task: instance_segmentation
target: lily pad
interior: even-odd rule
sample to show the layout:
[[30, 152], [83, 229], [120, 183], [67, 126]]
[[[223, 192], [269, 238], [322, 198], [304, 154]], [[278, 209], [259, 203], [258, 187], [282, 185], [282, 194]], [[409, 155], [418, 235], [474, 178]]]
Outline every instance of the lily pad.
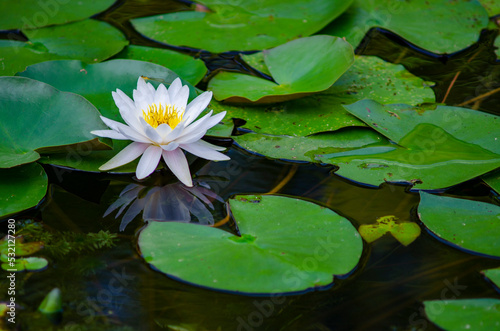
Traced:
[[63, 57], [56, 54], [51, 54], [44, 48], [29, 42], [24, 42], [9, 40], [0, 40], [0, 76], [7, 76], [15, 74], [26, 69], [26, 67], [32, 64], [52, 60], [60, 59]]
[[[32, 242], [24, 243], [22, 235], [15, 238], [15, 256], [28, 256], [33, 254], [39, 251], [44, 247], [42, 242]], [[5, 255], [9, 254], [9, 243], [5, 236], [4, 239], [0, 241], [0, 254]]]
[[47, 190], [48, 182], [47, 175], [39, 164], [33, 163], [8, 169], [0, 169], [0, 217], [22, 211], [29, 208], [36, 206], [45, 195]]
[[364, 224], [360, 226], [358, 230], [361, 236], [369, 243], [370, 243], [378, 239], [387, 233], [389, 233], [404, 246], [407, 246], [415, 240], [421, 233], [420, 227], [415, 222], [400, 221], [397, 217], [390, 215], [388, 216], [384, 216], [377, 219], [375, 224]]
[[25, 258], [16, 258], [13, 266], [8, 263], [2, 263], [1, 268], [8, 271], [12, 271], [13, 270], [17, 272], [28, 271], [39, 271], [44, 269], [48, 266], [48, 262], [45, 258], [35, 257], [29, 257]]
[[[178, 76], [172, 71], [159, 65], [142, 61], [117, 59], [95, 64], [88, 64], [75, 60], [50, 61], [33, 65], [19, 75], [32, 78], [52, 85], [62, 90], [79, 94], [94, 104], [105, 117], [124, 123], [118, 109], [113, 100], [111, 93], [118, 88], [131, 97], [133, 91], [137, 86], [137, 80], [139, 76], [146, 76], [155, 86], [160, 83], [169, 84]], [[99, 172], [98, 168], [130, 143], [129, 141], [113, 140], [113, 149], [105, 151], [94, 151], [90, 149], [73, 150], [66, 154], [53, 154], [43, 158], [40, 162], [70, 167], [82, 170]], [[113, 172], [135, 172], [138, 160], [113, 170]], [[190, 99], [194, 98], [197, 94], [195, 88], [183, 80], [183, 84], [190, 86]], [[104, 125], [99, 118], [99, 126], [94, 125], [88, 132], [98, 129]]]
[[297, 98], [307, 94], [325, 90], [331, 86], [354, 62], [354, 54], [351, 45], [340, 38], [328, 36], [313, 36], [294, 40], [269, 50], [262, 51], [266, 66], [276, 83], [254, 76], [224, 71], [219, 73], [209, 81], [208, 89], [214, 91], [214, 97], [218, 100], [225, 100], [229, 102], [254, 102], [265, 103], [278, 102]]
[[19, 0], [3, 5], [0, 14], [0, 30], [21, 29], [32, 29], [50, 25], [63, 24], [84, 19], [103, 11], [110, 7], [116, 0], [77, 1], [76, 0], [68, 1], [45, 1]]
[[481, 177], [483, 181], [487, 183], [491, 188], [499, 194], [500, 194], [500, 169], [497, 170], [492, 172]]
[[332, 0], [312, 0], [308, 1], [300, 0], [271, 0], [263, 2], [259, 0], [234, 1], [224, 0], [200, 0], [196, 11], [187, 11], [164, 14], [148, 17], [132, 19], [131, 22], [135, 29], [148, 37], [171, 45], [184, 46], [207, 50], [216, 53], [234, 50], [260, 50], [277, 46], [293, 39], [310, 35], [318, 31], [349, 7], [352, 1]]
[[106, 146], [93, 136], [90, 131], [97, 128], [106, 128], [99, 117], [99, 113], [94, 106], [82, 97], [71, 93], [62, 92], [47, 84], [32, 79], [21, 77], [0, 77], [0, 127], [0, 168], [7, 168], [37, 160], [40, 156], [39, 152], [61, 152], [70, 149], [69, 145], [73, 145], [86, 142], [91, 146], [102, 149]]
[[144, 258], [156, 269], [172, 277], [209, 288], [247, 293], [274, 293], [302, 291], [331, 284], [334, 276], [347, 274], [357, 265], [362, 251], [362, 241], [358, 233], [349, 221], [330, 210], [306, 201], [276, 196], [238, 196], [229, 202], [241, 234], [239, 237], [220, 229], [187, 223], [172, 223], [152, 222], [139, 235], [139, 247]]
[[468, 299], [454, 300], [432, 301], [424, 301], [425, 311], [429, 319], [441, 328], [448, 331], [458, 331], [469, 330], [485, 331], [496, 330], [500, 328], [500, 300], [496, 299], [485, 298], [483, 299]]
[[318, 158], [328, 154], [356, 152], [358, 150], [369, 146], [373, 148], [379, 148], [384, 147], [391, 150], [395, 147], [384, 137], [376, 132], [368, 128], [350, 128], [332, 132], [327, 132], [306, 137], [276, 136], [250, 133], [232, 137], [242, 147], [253, 152], [270, 157], [298, 161], [303, 161], [318, 162]]
[[48, 53], [57, 55], [63, 58], [77, 59], [87, 62], [99, 62], [108, 58], [121, 51], [128, 43], [121, 31], [107, 23], [91, 19], [85, 20], [68, 24], [52, 26], [34, 30], [23, 30], [23, 32], [36, 47]]
[[326, 27], [320, 33], [343, 37], [355, 47], [359, 45], [368, 30], [373, 27], [379, 27], [387, 29], [399, 35], [419, 47], [435, 53], [452, 53], [466, 48], [476, 42], [482, 29], [486, 28], [488, 24], [488, 14], [478, 1], [462, 0], [451, 1], [443, 0], [428, 1], [424, 0], [395, 1], [387, 0], [375, 0], [371, 1], [355, 0], [346, 12]]
[[485, 8], [487, 12], [490, 17], [500, 14], [500, 3], [496, 0], [479, 0], [479, 1], [484, 8]]
[[483, 272], [486, 277], [490, 280], [499, 288], [500, 288], [500, 268], [495, 268], [497, 269], [492, 269], [484, 270]]
[[349, 113], [341, 105], [350, 104], [365, 98], [372, 98], [381, 103], [402, 102], [410, 104], [418, 104], [431, 102], [435, 100], [434, 92], [424, 81], [408, 72], [403, 66], [391, 64], [373, 56], [356, 56], [354, 64], [327, 90], [310, 96], [266, 107], [258, 106], [233, 106], [212, 101], [214, 112], [227, 111], [226, 118], [240, 118], [246, 121], [245, 127], [255, 132], [279, 135], [302, 136], [325, 131], [334, 131], [344, 127], [353, 126], [365, 126], [365, 124]]
[[437, 236], [460, 248], [483, 254], [500, 257], [500, 207], [492, 204], [476, 201], [460, 199], [442, 196], [438, 196], [422, 192], [420, 192], [420, 196], [421, 200], [418, 209], [419, 216], [424, 225]]
[[196, 85], [205, 75], [207, 71], [203, 61], [181, 53], [170, 50], [143, 46], [130, 45], [114, 57], [116, 58], [138, 60], [159, 64], [173, 71], [191, 84]]
[[420, 124], [398, 142], [402, 147], [391, 143], [384, 139], [380, 139], [379, 143], [375, 142], [345, 144], [341, 135], [309, 137], [276, 137], [261, 135], [245, 135], [234, 139], [245, 148], [269, 157], [311, 161], [334, 164], [340, 167], [337, 174], [358, 182], [377, 186], [385, 181], [398, 182], [404, 181], [413, 183], [420, 189], [435, 189], [448, 187], [480, 175], [500, 166], [500, 155], [473, 144], [468, 144], [453, 137], [439, 127], [429, 124]]

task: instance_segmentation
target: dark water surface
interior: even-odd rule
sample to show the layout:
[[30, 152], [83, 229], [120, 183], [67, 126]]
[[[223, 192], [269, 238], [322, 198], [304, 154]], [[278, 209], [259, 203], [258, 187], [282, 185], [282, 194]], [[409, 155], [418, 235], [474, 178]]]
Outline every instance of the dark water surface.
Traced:
[[[18, 325], [23, 330], [63, 329], [68, 330], [370, 330], [437, 330], [424, 316], [422, 301], [458, 298], [500, 298], [499, 294], [478, 271], [500, 266], [500, 260], [474, 255], [449, 246], [423, 229], [419, 238], [406, 248], [389, 235], [365, 246], [360, 264], [347, 279], [336, 279], [330, 288], [298, 295], [263, 297], [245, 296], [208, 290], [173, 280], [150, 268], [137, 253], [136, 236], [144, 224], [139, 215], [120, 233], [120, 218], [115, 219], [115, 212], [103, 219], [103, 214], [125, 186], [133, 182], [132, 176], [86, 173], [45, 166], [50, 178], [49, 194], [40, 206], [15, 218], [33, 218], [50, 231], [68, 231], [80, 233], [98, 232], [103, 229], [119, 235], [113, 248], [63, 256], [42, 251], [41, 255], [49, 259], [49, 268], [42, 272], [18, 274], [18, 301], [23, 304], [18, 310]], [[236, 194], [269, 193], [303, 198], [329, 208], [346, 217], [357, 227], [386, 215], [394, 215], [403, 220], [419, 222], [415, 211], [420, 197], [406, 185], [384, 184], [379, 188], [363, 186], [334, 174], [334, 166], [276, 161], [245, 152], [233, 145], [228, 153], [232, 160], [232, 168], [225, 163], [206, 163], [199, 160], [197, 176], [210, 182], [215, 192], [225, 200]], [[451, 56], [436, 56], [418, 49], [385, 30], [372, 29], [358, 49], [357, 54], [377, 55], [388, 61], [404, 64], [414, 74], [437, 83], [435, 90], [438, 102], [445, 100], [447, 104], [462, 104], [484, 111], [499, 113], [500, 98], [496, 95], [468, 103], [474, 97], [498, 87], [500, 71], [492, 45], [493, 33], [485, 31], [476, 45]], [[128, 1], [122, 6], [118, 5], [97, 17], [120, 28], [133, 44], [175, 49], [203, 58], [211, 71], [223, 69], [248, 71], [233, 54], [215, 55], [205, 52], [162, 45], [142, 37], [127, 23], [130, 18], [188, 9], [186, 3], [170, 1]], [[496, 196], [481, 180], [476, 179], [437, 193], [499, 204]], [[55, 286], [62, 290], [65, 308], [60, 325], [55, 326], [35, 311], [44, 296]], [[226, 216], [224, 203], [215, 203], [213, 215], [216, 222]], [[462, 73], [454, 80], [458, 70]], [[229, 223], [227, 230], [234, 231]]]

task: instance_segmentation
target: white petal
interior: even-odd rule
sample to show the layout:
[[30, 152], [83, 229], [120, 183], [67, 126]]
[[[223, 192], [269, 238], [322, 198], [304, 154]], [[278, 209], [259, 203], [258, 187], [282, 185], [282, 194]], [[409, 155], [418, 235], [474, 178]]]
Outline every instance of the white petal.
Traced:
[[116, 92], [121, 98], [128, 106], [131, 109], [135, 109], [135, 105], [132, 99], [122, 91], [119, 89], [117, 89]]
[[143, 92], [142, 92], [138, 90], [134, 90], [133, 92], [133, 96], [135, 104], [136, 110], [136, 114], [139, 116], [143, 116], [142, 111], [147, 111], [148, 109], [149, 104], [146, 97]]
[[176, 78], [172, 83], [168, 89], [169, 96], [171, 104], [172, 103], [173, 103], [174, 98], [182, 87], [182, 84], [180, 78]]
[[150, 175], [156, 168], [161, 157], [162, 153], [162, 149], [158, 146], [150, 145], [144, 152], [143, 156], [141, 158], [136, 170], [136, 176], [138, 179], [142, 179]]
[[222, 151], [226, 149], [225, 147], [218, 146], [207, 142], [203, 140], [199, 140], [198, 143], [199, 144], [212, 149], [218, 151]]
[[222, 112], [211, 117], [212, 111], [209, 112], [209, 113], [185, 129], [184, 129], [182, 133], [176, 140], [180, 143], [190, 143], [195, 141], [199, 139], [204, 136], [207, 130], [215, 125], [220, 122], [224, 116], [225, 116], [226, 112]]
[[164, 159], [166, 163], [169, 168], [180, 181], [185, 185], [189, 187], [193, 186], [190, 172], [186, 157], [181, 149], [178, 148], [172, 151], [163, 151], [162, 154]]
[[141, 117], [140, 120], [140, 122], [143, 128], [146, 135], [150, 140], [159, 144], [162, 140], [162, 138], [156, 130], [152, 127]]
[[163, 84], [160, 84], [158, 88], [155, 93], [154, 102], [155, 104], [160, 105], [160, 104], [164, 106], [162, 107], [166, 107], [169, 103], [170, 105], [170, 100], [168, 92], [166, 88]]
[[150, 103], [153, 103], [156, 91], [154, 87], [151, 83], [147, 82], [149, 83], [146, 84], [148, 93], [148, 98], [150, 98]]
[[180, 111], [184, 112], [186, 108], [188, 99], [189, 97], [189, 87], [186, 85], [184, 85], [175, 96], [172, 100], [171, 98], [172, 103], [178, 111]]
[[118, 106], [120, 114], [126, 123], [131, 127], [140, 132], [142, 131], [141, 126], [139, 122], [134, 103], [130, 104], [123, 100], [121, 96], [115, 92], [111, 92], [116, 105]]
[[124, 125], [123, 127], [118, 127], [118, 131], [129, 139], [138, 142], [151, 144], [152, 142], [148, 137], [141, 133], [136, 131], [132, 128]]
[[202, 144], [198, 144], [198, 142], [193, 142], [195, 143], [187, 144], [180, 144], [180, 147], [188, 152], [197, 156], [205, 159], [218, 161], [229, 160], [230, 158], [229, 157], [206, 146]]
[[209, 92], [205, 92], [200, 95], [187, 105], [186, 111], [183, 119], [186, 123], [186, 125], [188, 125], [195, 120], [208, 105], [211, 100], [212, 96], [212, 92], [210, 90]]
[[[138, 78], [137, 90], [141, 93], [141, 94], [147, 104], [149, 104], [153, 103], [154, 97], [154, 87], [149, 87], [148, 85], [142, 76]], [[135, 96], [134, 99], [135, 101]]]
[[185, 127], [183, 122], [181, 122], [170, 132], [165, 136], [163, 137], [162, 144], [166, 144], [174, 140], [178, 137], [182, 135], [183, 132]]
[[112, 130], [93, 130], [95, 131], [91, 131], [91, 134], [97, 135], [97, 136], [115, 139], [120, 140], [129, 140], [129, 139], [120, 133], [116, 131]]
[[115, 168], [128, 163], [134, 160], [142, 154], [150, 145], [136, 142], [133, 142], [122, 150], [110, 160], [104, 164], [98, 169], [103, 170], [107, 170]]
[[179, 143], [177, 143], [178, 142], [175, 142], [175, 141], [165, 145], [161, 145], [161, 148], [166, 151], [171, 151], [179, 147]]
[[164, 123], [160, 125], [156, 128], [157, 133], [162, 137], [162, 141], [172, 130], [168, 124]]
[[132, 112], [135, 108], [133, 104], [131, 105], [123, 99], [121, 95], [116, 92], [113, 91], [112, 94], [113, 99], [117, 107], [119, 108], [120, 112], [124, 111], [128, 112]]

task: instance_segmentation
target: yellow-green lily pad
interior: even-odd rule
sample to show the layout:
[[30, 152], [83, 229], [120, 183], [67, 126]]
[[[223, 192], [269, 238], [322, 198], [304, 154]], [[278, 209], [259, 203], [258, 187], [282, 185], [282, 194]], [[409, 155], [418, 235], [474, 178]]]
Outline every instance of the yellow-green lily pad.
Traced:
[[387, 233], [389, 233], [404, 246], [407, 246], [415, 240], [421, 233], [420, 227], [415, 222], [400, 221], [397, 217], [390, 215], [388, 216], [384, 216], [377, 219], [375, 224], [364, 224], [359, 227], [358, 231], [363, 238], [369, 243], [370, 243], [378, 239]]
[[48, 266], [48, 262], [45, 258], [35, 257], [28, 257], [24, 258], [16, 258], [14, 264], [6, 263], [2, 263], [1, 268], [7, 271], [13, 271], [17, 272], [28, 271], [39, 271], [44, 269]]

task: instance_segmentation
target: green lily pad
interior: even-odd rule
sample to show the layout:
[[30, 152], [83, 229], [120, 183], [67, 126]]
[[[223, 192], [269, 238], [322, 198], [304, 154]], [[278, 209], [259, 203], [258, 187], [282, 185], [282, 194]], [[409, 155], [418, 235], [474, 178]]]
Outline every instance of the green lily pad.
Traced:
[[368, 146], [377, 148], [384, 147], [392, 150], [394, 147], [386, 138], [374, 131], [368, 128], [350, 128], [332, 132], [327, 132], [306, 137], [275, 136], [260, 134], [254, 134], [250, 133], [233, 137], [234, 140], [242, 147], [253, 152], [275, 158], [297, 161], [303, 161], [318, 162], [318, 158], [329, 154], [354, 152]]
[[279, 135], [302, 136], [325, 131], [334, 131], [344, 127], [353, 126], [365, 126], [365, 124], [349, 113], [341, 105], [350, 104], [365, 98], [373, 98], [380, 103], [402, 102], [410, 104], [416, 104], [434, 102], [435, 98], [433, 91], [424, 81], [408, 72], [403, 66], [391, 64], [373, 56], [356, 56], [354, 64], [327, 90], [310, 96], [267, 107], [257, 106], [234, 106], [212, 102], [215, 112], [228, 111], [226, 118], [240, 118], [248, 122], [243, 126], [255, 132]]
[[207, 71], [203, 61], [181, 53], [170, 50], [143, 46], [130, 45], [114, 57], [116, 58], [138, 60], [159, 64], [173, 71], [191, 84], [196, 85], [205, 75]]
[[495, 268], [497, 269], [492, 269], [484, 270], [483, 272], [485, 276], [489, 279], [499, 288], [500, 288], [500, 268]]
[[23, 29], [32, 29], [50, 25], [63, 24], [84, 19], [103, 11], [110, 7], [116, 0], [77, 1], [44, 1], [20, 0], [3, 4], [0, 13], [0, 30]]
[[434, 195], [422, 192], [420, 192], [420, 196], [421, 200], [418, 209], [419, 217], [426, 227], [436, 235], [452, 244], [465, 249], [480, 253], [500, 257], [500, 207], [492, 204], [481, 202]]
[[330, 210], [302, 200], [276, 196], [238, 196], [230, 201], [231, 208], [242, 236], [238, 237], [221, 229], [187, 223], [165, 222], [152, 222], [139, 235], [139, 247], [144, 258], [156, 269], [170, 276], [195, 284], [215, 289], [247, 293], [269, 293], [296, 292], [327, 285], [332, 283], [334, 275], [348, 274], [358, 263], [362, 250], [362, 241], [358, 233], [349, 221]]
[[52, 26], [34, 30], [23, 30], [23, 32], [28, 38], [33, 43], [39, 48], [49, 53], [57, 55], [64, 58], [76, 59], [88, 62], [99, 62], [108, 58], [121, 51], [128, 43], [121, 31], [112, 26], [108, 23], [91, 19], [85, 20], [68, 24]]
[[39, 164], [33, 163], [8, 169], [0, 169], [0, 217], [12, 214], [36, 206], [45, 195], [47, 190], [48, 182], [47, 175]]
[[7, 168], [37, 160], [40, 156], [38, 152], [60, 152], [70, 149], [69, 145], [74, 145], [87, 142], [91, 146], [102, 149], [107, 146], [101, 143], [89, 131], [106, 127], [99, 118], [99, 113], [94, 106], [82, 97], [71, 93], [62, 92], [45, 83], [24, 77], [0, 77], [0, 127], [0, 168]]
[[493, 190], [500, 194], [500, 169], [497, 170], [492, 172], [481, 177], [483, 181], [487, 183]]
[[[330, 0], [312, 0], [308, 1], [300, 0], [271, 0], [263, 2], [259, 0], [236, 1], [200, 0], [201, 6], [197, 6], [197, 11], [187, 11], [164, 14], [148, 17], [132, 19], [131, 22], [135, 29], [150, 38], [169, 44], [179, 46], [187, 46], [206, 50], [216, 53], [234, 50], [260, 50], [277, 46], [291, 40], [313, 34], [322, 28], [349, 7], [352, 1]], [[205, 11], [199, 10], [205, 5]]]
[[496, 0], [479, 0], [479, 1], [484, 8], [485, 8], [487, 12], [490, 17], [500, 14], [500, 3]]
[[48, 53], [46, 49], [44, 48], [29, 42], [24, 42], [9, 40], [0, 40], [0, 76], [10, 76], [26, 69], [26, 67], [32, 64], [52, 60], [60, 59], [63, 57], [56, 54]]
[[415, 240], [421, 233], [420, 227], [416, 223], [412, 222], [401, 221], [395, 216], [390, 215], [388, 216], [384, 216], [377, 219], [375, 224], [364, 224], [359, 227], [358, 231], [363, 238], [369, 243], [370, 243], [378, 239], [387, 233], [389, 233], [404, 246], [407, 246]]
[[498, 330], [500, 327], [500, 300], [496, 299], [485, 298], [483, 299], [468, 299], [454, 300], [432, 301], [424, 301], [425, 311], [429, 320], [436, 324], [441, 328], [448, 331], [461, 331], [466, 330], [483, 331]]
[[[386, 181], [397, 182], [403, 181], [415, 183], [418, 189], [435, 189], [448, 187], [480, 175], [500, 166], [500, 155], [475, 145], [466, 143], [453, 137], [439, 127], [429, 124], [419, 124], [398, 143], [404, 147], [389, 143], [383, 138], [378, 141], [346, 144], [341, 135], [302, 137], [277, 137], [261, 135], [246, 135], [239, 137], [234, 137], [236, 141], [245, 148], [268, 157], [310, 161], [335, 164], [341, 168], [335, 173], [352, 180], [376, 186]], [[347, 136], [356, 134], [345, 132]]]
[[39, 271], [46, 268], [49, 262], [44, 258], [36, 257], [28, 257], [26, 258], [15, 258], [15, 262], [12, 266], [8, 263], [2, 263], [1, 268], [8, 271], [12, 271], [13, 270], [17, 272], [28, 271]]
[[331, 86], [354, 62], [354, 54], [351, 45], [340, 38], [327, 36], [313, 36], [294, 40], [269, 50], [262, 51], [265, 63], [276, 83], [254, 76], [224, 71], [219, 73], [209, 81], [208, 89], [214, 91], [214, 97], [218, 100], [225, 100], [229, 102], [256, 102], [263, 103], [278, 102], [297, 98], [307, 94], [325, 90]]
[[61, 290], [58, 288], [54, 288], [47, 294], [41, 303], [38, 308], [38, 310], [44, 314], [50, 314], [60, 312], [63, 310], [62, 307], [62, 297]]
[[[32, 78], [50, 84], [59, 89], [81, 95], [91, 102], [106, 117], [124, 123], [110, 93], [118, 88], [131, 97], [133, 91], [137, 86], [137, 80], [141, 75], [149, 78], [154, 85], [161, 83], [169, 84], [178, 76], [172, 71], [159, 65], [142, 61], [117, 59], [95, 64], [88, 64], [75, 60], [50, 61], [33, 65], [19, 75]], [[43, 163], [65, 166], [82, 170], [99, 172], [98, 168], [130, 143], [131, 141], [113, 140], [113, 149], [105, 151], [94, 151], [90, 149], [73, 150], [66, 154], [51, 154], [39, 160]], [[113, 172], [135, 172], [139, 160], [135, 161], [113, 170]], [[195, 88], [183, 80], [183, 84], [190, 86], [190, 99], [194, 98], [197, 94]], [[100, 125], [89, 129], [88, 132], [98, 129], [104, 125], [99, 118]]]
[[478, 1], [462, 0], [453, 1], [443, 0], [428, 1], [424, 0], [393, 1], [389, 0], [375, 0], [371, 1], [355, 0], [346, 12], [326, 27], [320, 33], [343, 37], [355, 47], [359, 45], [368, 30], [373, 27], [379, 27], [387, 29], [399, 35], [415, 45], [432, 52], [439, 53], [452, 53], [466, 48], [476, 42], [482, 29], [488, 26], [488, 14]]

